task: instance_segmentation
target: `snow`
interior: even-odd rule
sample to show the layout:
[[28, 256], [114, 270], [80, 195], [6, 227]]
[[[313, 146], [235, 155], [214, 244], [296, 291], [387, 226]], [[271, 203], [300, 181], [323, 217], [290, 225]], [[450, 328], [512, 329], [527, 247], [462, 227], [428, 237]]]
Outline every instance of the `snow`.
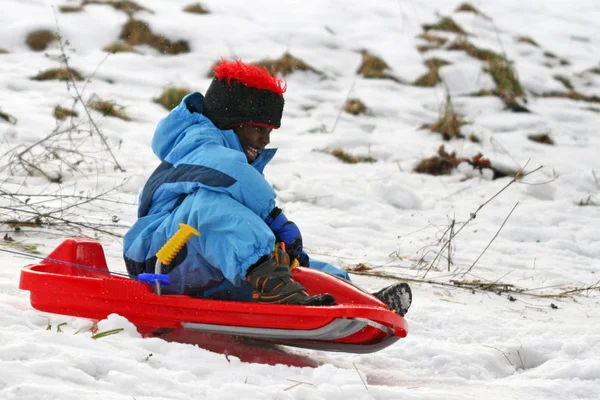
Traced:
[[[129, 321], [115, 314], [98, 323], [98, 330], [124, 329], [113, 335], [92, 340], [91, 320], [36, 312], [30, 305], [29, 293], [18, 290], [20, 267], [35, 261], [26, 256], [0, 251], [0, 399], [8, 399], [453, 399], [597, 399], [600, 395], [600, 318], [598, 288], [600, 265], [600, 135], [600, 105], [586, 102], [533, 96], [544, 92], [565, 90], [555, 75], [568, 76], [577, 91], [590, 96], [600, 94], [600, 76], [587, 71], [600, 65], [600, 11], [595, 0], [562, 1], [482, 0], [472, 3], [492, 20], [468, 13], [455, 13], [459, 0], [409, 1], [204, 1], [211, 15], [183, 14], [186, 1], [139, 1], [147, 10], [134, 14], [171, 40], [186, 39], [193, 52], [170, 57], [140, 45], [138, 54], [120, 53], [107, 56], [101, 49], [117, 39], [127, 14], [103, 5], [88, 5], [79, 13], [58, 13], [58, 6], [77, 2], [4, 0], [0, 21], [0, 58], [0, 110], [17, 118], [15, 126], [0, 119], [0, 175], [3, 193], [89, 195], [113, 189], [100, 204], [86, 204], [66, 216], [105, 225], [121, 235], [135, 221], [137, 195], [158, 161], [149, 148], [154, 128], [167, 111], [153, 101], [169, 84], [205, 92], [211, 65], [221, 57], [239, 57], [248, 62], [280, 57], [286, 50], [326, 74], [295, 73], [289, 76], [282, 128], [272, 134], [272, 146], [281, 149], [264, 174], [277, 190], [279, 205], [301, 227], [308, 255], [344, 267], [364, 263], [381, 273], [412, 280], [414, 304], [407, 316], [409, 337], [377, 353], [362, 355], [288, 349], [291, 354], [317, 367], [254, 364], [194, 346], [141, 337]], [[77, 172], [46, 164], [65, 177], [61, 185], [8, 168], [7, 152], [18, 145], [30, 145], [51, 133], [56, 124], [51, 112], [56, 104], [70, 107], [74, 93], [64, 82], [30, 80], [37, 72], [60, 65], [55, 44], [40, 53], [29, 50], [24, 40], [29, 31], [57, 28], [70, 43], [69, 63], [86, 76], [95, 75], [85, 86], [84, 99], [96, 95], [124, 106], [132, 122], [92, 114], [126, 172], [117, 171], [96, 137], [82, 134], [79, 150], [87, 156]], [[468, 96], [494, 85], [481, 62], [457, 51], [437, 50], [419, 54], [421, 24], [437, 22], [440, 15], [451, 15], [469, 34], [469, 40], [479, 47], [509, 56], [528, 95], [529, 114], [507, 112], [498, 98]], [[465, 139], [443, 142], [440, 136], [418, 127], [436, 120], [447, 96], [443, 86], [422, 88], [384, 80], [365, 80], [356, 75], [363, 48], [383, 58], [398, 78], [409, 83], [427, 71], [422, 61], [434, 56], [453, 63], [440, 69], [457, 111], [470, 123], [463, 130], [480, 138], [480, 144]], [[492, 181], [490, 171], [482, 173], [463, 162], [452, 175], [439, 177], [411, 172], [419, 160], [433, 156], [441, 145], [461, 158], [482, 153], [495, 166], [536, 172], [509, 186], [478, 211], [479, 207], [509, 184], [511, 177]], [[73, 231], [33, 227], [17, 232], [5, 224], [0, 232], [16, 242], [3, 241], [1, 249], [22, 252], [22, 245], [33, 245], [44, 256]], [[444, 258], [431, 268], [420, 260], [431, 261], [440, 250], [440, 240], [454, 219], [456, 232], [477, 210], [477, 214], [454, 239], [452, 266]], [[528, 290], [527, 294], [466, 290], [452, 285], [451, 280], [501, 283]], [[99, 233], [111, 270], [124, 273], [120, 239]], [[375, 157], [374, 164], [345, 164], [321, 151], [338, 147], [353, 155]], [[364, 117], [339, 112], [347, 97], [360, 98], [370, 110]], [[391, 280], [353, 274], [356, 284], [373, 291], [390, 284]], [[548, 132], [556, 144], [552, 146], [531, 142], [526, 136]], [[541, 296], [589, 287], [596, 288], [563, 297]], [[518, 36], [532, 37], [541, 47], [515, 41]], [[543, 54], [548, 51], [570, 62], [567, 66]], [[0, 206], [14, 204], [2, 193]], [[77, 106], [83, 122], [84, 108]]]

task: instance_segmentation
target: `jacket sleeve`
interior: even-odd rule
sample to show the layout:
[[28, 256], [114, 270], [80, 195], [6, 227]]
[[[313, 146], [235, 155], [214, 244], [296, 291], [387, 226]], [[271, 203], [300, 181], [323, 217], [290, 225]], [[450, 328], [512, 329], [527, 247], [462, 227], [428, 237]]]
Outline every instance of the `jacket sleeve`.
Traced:
[[[248, 163], [243, 152], [226, 147], [220, 136], [205, 125], [192, 127], [188, 129], [165, 159], [177, 167], [188, 166], [196, 166], [202, 168], [205, 173], [212, 173], [221, 179], [215, 179], [213, 185], [203, 185], [208, 189], [226, 193], [258, 215], [262, 220], [266, 219], [269, 213], [275, 206], [275, 192], [261, 173]], [[219, 180], [223, 184], [218, 184]]]

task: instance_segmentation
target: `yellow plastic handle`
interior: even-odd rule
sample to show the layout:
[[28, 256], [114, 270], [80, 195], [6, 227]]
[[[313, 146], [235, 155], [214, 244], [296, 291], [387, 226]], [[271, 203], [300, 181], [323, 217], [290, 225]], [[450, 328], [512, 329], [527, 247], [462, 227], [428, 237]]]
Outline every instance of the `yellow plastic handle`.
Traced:
[[193, 235], [199, 236], [200, 234], [196, 229], [186, 224], [181, 223], [179, 224], [180, 228], [179, 229], [156, 254], [156, 256], [164, 266], [170, 264], [173, 259], [189, 239]]

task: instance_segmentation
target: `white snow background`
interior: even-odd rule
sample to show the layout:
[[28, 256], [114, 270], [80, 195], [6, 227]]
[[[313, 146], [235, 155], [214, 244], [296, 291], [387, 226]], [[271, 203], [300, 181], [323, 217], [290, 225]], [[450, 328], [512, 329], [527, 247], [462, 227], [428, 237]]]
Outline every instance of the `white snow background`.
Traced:
[[[0, 71], [0, 109], [18, 120], [13, 125], [1, 119], [1, 207], [15, 205], [9, 193], [55, 195], [48, 209], [60, 207], [58, 196], [92, 196], [112, 189], [97, 206], [86, 204], [63, 215], [81, 222], [104, 224], [107, 230], [123, 234], [135, 220], [137, 195], [158, 161], [149, 148], [154, 128], [167, 111], [153, 101], [169, 84], [204, 92], [211, 81], [207, 74], [218, 59], [236, 57], [248, 62], [280, 57], [287, 51], [325, 74], [297, 72], [285, 77], [288, 83], [282, 128], [272, 133], [271, 145], [280, 151], [264, 173], [277, 190], [279, 206], [302, 228], [307, 254], [345, 268], [364, 263], [378, 272], [413, 280], [414, 304], [407, 316], [409, 337], [377, 353], [362, 355], [289, 350], [319, 361], [317, 368], [253, 364], [188, 345], [141, 338], [132, 324], [116, 314], [99, 323], [100, 330], [126, 328], [120, 333], [93, 340], [90, 332], [74, 333], [91, 323], [85, 319], [46, 314], [30, 308], [29, 293], [18, 290], [20, 268], [37, 260], [0, 251], [0, 399], [502, 399], [600, 399], [600, 318], [598, 288], [600, 265], [600, 104], [538, 96], [548, 91], [567, 91], [555, 76], [567, 76], [579, 94], [600, 96], [600, 75], [591, 71], [600, 66], [600, 9], [596, 0], [479, 0], [472, 3], [489, 18], [469, 12], [455, 12], [460, 1], [345, 1], [205, 0], [210, 15], [183, 13], [184, 1], [139, 1], [147, 9], [134, 15], [171, 40], [188, 40], [191, 53], [165, 56], [146, 46], [137, 46], [138, 53], [107, 54], [101, 49], [116, 40], [128, 15], [105, 5], [88, 5], [78, 13], [59, 13], [59, 5], [77, 5], [77, 1], [33, 0], [1, 0], [0, 8]], [[8, 152], [19, 145], [30, 145], [50, 134], [57, 124], [51, 112], [56, 104], [69, 108], [74, 94], [64, 82], [30, 80], [40, 71], [61, 65], [56, 42], [43, 52], [31, 51], [24, 42], [29, 31], [58, 28], [69, 46], [70, 65], [90, 78], [82, 97], [98, 96], [124, 106], [132, 121], [92, 114], [126, 172], [115, 171], [96, 137], [82, 144], [81, 151], [93, 140], [98, 164], [90, 157], [75, 172], [64, 169], [61, 185], [7, 167]], [[499, 98], [468, 95], [495, 86], [483, 63], [463, 52], [441, 49], [419, 54], [421, 25], [438, 21], [441, 16], [452, 16], [476, 46], [507, 55], [527, 93], [529, 114], [507, 111]], [[447, 96], [443, 85], [425, 88], [384, 80], [365, 79], [356, 74], [364, 48], [384, 59], [399, 80], [410, 83], [427, 71], [423, 60], [434, 56], [452, 63], [439, 69], [458, 113], [469, 122], [462, 131], [480, 138], [479, 144], [463, 138], [444, 142], [440, 135], [419, 127], [436, 121]], [[454, 218], [457, 230], [482, 205], [510, 182], [510, 177], [494, 180], [465, 164], [449, 176], [433, 176], [412, 172], [419, 160], [434, 156], [440, 145], [464, 158], [481, 153], [496, 166], [535, 172], [493, 197], [453, 240], [452, 266], [444, 258], [430, 269], [428, 264], [441, 248], [438, 242]], [[23, 252], [28, 245], [44, 256], [72, 232], [58, 227], [23, 227], [19, 233], [4, 223], [2, 249]], [[99, 233], [111, 270], [124, 273], [120, 238]], [[503, 283], [528, 294], [461, 289], [452, 285], [451, 280]], [[378, 160], [374, 163], [346, 164], [322, 151], [336, 149]], [[354, 116], [340, 111], [348, 97], [361, 99], [369, 109], [369, 116]], [[353, 274], [353, 280], [366, 289], [380, 289], [394, 280]], [[550, 133], [554, 146], [532, 142], [528, 135]], [[533, 38], [540, 47], [516, 41], [520, 35]], [[575, 289], [565, 297], [541, 297]], [[82, 107], [77, 105], [81, 121], [87, 121]], [[2, 208], [2, 223], [12, 216]], [[437, 32], [452, 40], [456, 34]]]

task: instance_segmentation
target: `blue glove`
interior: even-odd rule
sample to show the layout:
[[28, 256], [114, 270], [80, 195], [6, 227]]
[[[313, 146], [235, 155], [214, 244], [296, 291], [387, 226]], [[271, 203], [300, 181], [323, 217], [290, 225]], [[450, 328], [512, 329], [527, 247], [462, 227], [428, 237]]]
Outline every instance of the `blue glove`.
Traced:
[[309, 266], [309, 257], [303, 250], [303, 243], [301, 233], [295, 222], [289, 221], [279, 208], [275, 207], [265, 221], [276, 236], [276, 241], [285, 243], [286, 251], [292, 260], [297, 258], [301, 266]]

